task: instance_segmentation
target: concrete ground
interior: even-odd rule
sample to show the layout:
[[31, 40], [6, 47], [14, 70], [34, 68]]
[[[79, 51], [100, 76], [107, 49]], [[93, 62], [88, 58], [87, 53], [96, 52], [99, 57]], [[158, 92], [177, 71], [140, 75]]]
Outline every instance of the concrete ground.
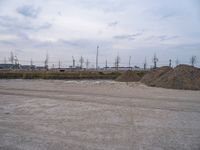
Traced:
[[0, 80], [0, 150], [200, 150], [200, 91], [186, 91], [165, 89], [148, 87], [139, 83], [119, 83], [111, 81], [66, 81], [44, 80]]

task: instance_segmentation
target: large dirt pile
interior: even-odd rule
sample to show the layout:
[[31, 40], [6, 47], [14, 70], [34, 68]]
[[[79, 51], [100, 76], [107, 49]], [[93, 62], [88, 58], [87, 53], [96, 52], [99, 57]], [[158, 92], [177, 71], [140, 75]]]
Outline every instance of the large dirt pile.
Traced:
[[155, 81], [163, 75], [172, 70], [173, 69], [167, 66], [162, 67], [157, 69], [152, 70], [146, 74], [144, 76], [141, 80], [141, 82], [146, 84], [147, 85], [151, 86], [155, 86]]
[[173, 69], [169, 67], [162, 67], [151, 71], [144, 76], [141, 80], [141, 82], [147, 84], [145, 85], [160, 87], [174, 89], [196, 90], [200, 90], [200, 71], [198, 68], [187, 65], [180, 65]]
[[175, 68], [169, 71], [164, 74], [153, 83], [155, 86], [160, 87], [175, 89], [179, 89], [194, 90], [200, 90], [200, 71], [198, 68], [186, 65], [180, 65]]
[[125, 82], [136, 82], [141, 80], [141, 77], [136, 73], [138, 72], [130, 71], [126, 71], [126, 72], [119, 76], [116, 80], [116, 81]]

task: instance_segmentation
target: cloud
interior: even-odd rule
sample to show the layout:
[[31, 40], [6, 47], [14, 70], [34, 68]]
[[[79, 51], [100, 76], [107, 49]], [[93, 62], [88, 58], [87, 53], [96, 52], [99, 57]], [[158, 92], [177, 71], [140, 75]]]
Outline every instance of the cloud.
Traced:
[[110, 27], [115, 27], [120, 23], [117, 21], [113, 21], [115, 22], [111, 22], [107, 25]]
[[26, 20], [22, 20], [18, 18], [14, 17], [6, 16], [0, 16], [0, 27], [4, 27], [6, 30], [11, 32], [11, 31], [16, 33], [17, 32], [24, 30], [25, 31], [31, 30], [34, 31], [38, 31], [44, 29], [49, 29], [52, 25], [51, 23], [47, 22], [40, 24], [42, 23], [38, 24], [35, 24], [34, 22]]
[[173, 17], [177, 15], [175, 12], [173, 12], [165, 14], [160, 17], [160, 20], [167, 19]]
[[161, 41], [163, 41], [175, 39], [179, 38], [179, 36], [175, 35], [176, 36], [171, 36], [164, 35], [156, 37]]
[[133, 34], [129, 35], [130, 34], [124, 35], [117, 35], [113, 37], [114, 39], [123, 40], [135, 40], [136, 38], [137, 37], [142, 35], [142, 33], [135, 33], [137, 34]]
[[40, 11], [40, 8], [35, 8], [34, 6], [30, 5], [23, 5], [25, 6], [18, 7], [16, 11], [23, 16], [32, 18], [36, 18], [38, 15]]
[[80, 45], [76, 42], [78, 41], [65, 40], [61, 39], [57, 41], [59, 42], [59, 43], [70, 46], [77, 46]]
[[145, 40], [149, 41], [147, 40], [153, 40], [166, 41], [176, 39], [180, 37], [181, 36], [175, 35], [171, 36], [165, 35], [161, 35], [157, 36], [150, 36], [145, 39]]
[[[117, 51], [124, 54], [121, 60], [126, 60], [127, 56], [131, 55], [143, 60], [143, 55], [153, 54], [156, 48], [165, 58], [165, 54], [172, 55], [165, 51], [173, 46], [180, 45], [179, 48], [173, 48], [174, 52], [181, 56], [182, 54], [177, 49], [190, 52], [191, 49], [199, 49], [200, 45], [192, 46], [183, 45], [186, 44], [198, 43], [200, 36], [199, 27], [200, 25], [198, 5], [194, 1], [170, 0], [166, 1], [160, 0], [145, 1], [145, 0], [69, 0], [66, 1], [62, 0], [57, 1], [53, 0], [37, 0], [33, 1], [23, 0], [0, 0], [0, 33], [1, 37], [0, 46], [0, 52], [5, 51], [9, 51], [15, 49], [20, 49], [24, 50], [24, 54], [19, 54], [26, 59], [34, 54], [35, 59], [41, 59], [41, 52], [45, 54], [47, 49], [52, 56], [52, 60], [56, 61], [61, 58], [66, 61], [69, 54], [78, 55], [95, 55], [96, 51], [96, 46], [100, 45], [100, 55], [104, 55], [104, 59], [108, 57], [116, 56]], [[6, 55], [0, 55], [0, 60]], [[123, 52], [126, 49], [130, 49], [130, 51]], [[133, 51], [134, 48], [139, 51]], [[136, 40], [133, 42], [129, 41]]]

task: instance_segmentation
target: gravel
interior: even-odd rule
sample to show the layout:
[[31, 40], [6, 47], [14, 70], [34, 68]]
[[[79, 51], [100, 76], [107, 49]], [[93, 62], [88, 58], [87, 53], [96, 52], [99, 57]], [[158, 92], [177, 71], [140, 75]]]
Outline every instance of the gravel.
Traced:
[[3, 150], [94, 150], [200, 150], [200, 91], [188, 91], [164, 89], [160, 88], [148, 87], [140, 83], [125, 83], [110, 81], [80, 81], [34, 80], [0, 80], [0, 149]]

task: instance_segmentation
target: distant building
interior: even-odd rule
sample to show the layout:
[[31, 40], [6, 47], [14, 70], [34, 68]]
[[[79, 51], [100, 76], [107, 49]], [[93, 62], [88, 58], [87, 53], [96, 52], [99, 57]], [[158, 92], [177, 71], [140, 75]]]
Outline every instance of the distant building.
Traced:
[[46, 70], [46, 68], [42, 66], [38, 66], [34, 69], [41, 70]]
[[34, 65], [20, 65], [20, 69], [25, 70], [29, 70], [36, 69], [36, 66]]
[[16, 65], [12, 64], [0, 64], [0, 69], [12, 69], [16, 68]]
[[[123, 71], [134, 70], [140, 71], [138, 70], [142, 70], [144, 69], [137, 66], [133, 67], [118, 67], [118, 72], [119, 71]], [[112, 71], [116, 71], [117, 69], [116, 67], [105, 67], [101, 69], [104, 69], [102, 70]]]

